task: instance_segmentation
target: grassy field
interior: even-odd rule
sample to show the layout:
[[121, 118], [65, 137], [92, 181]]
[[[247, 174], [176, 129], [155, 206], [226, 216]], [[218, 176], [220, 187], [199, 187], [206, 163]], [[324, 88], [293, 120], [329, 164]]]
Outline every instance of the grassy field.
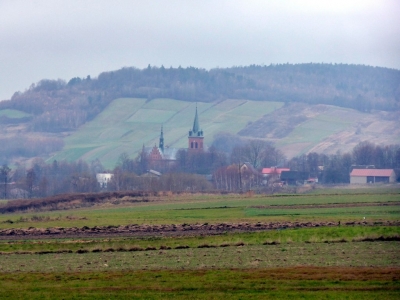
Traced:
[[[382, 193], [366, 193], [328, 194], [278, 195], [272, 196], [258, 195], [250, 197], [243, 195], [209, 195], [193, 194], [166, 196], [143, 203], [131, 203], [129, 198], [107, 203], [88, 208], [43, 212], [32, 211], [25, 213], [4, 214], [0, 215], [0, 228], [27, 228], [31, 226], [44, 228], [49, 227], [71, 227], [137, 224], [162, 224], [235, 222], [300, 221], [304, 220], [313, 221], [359, 221], [365, 218], [369, 221], [394, 220], [400, 220], [400, 205], [377, 205], [381, 203], [393, 204], [400, 201], [400, 194], [395, 192], [388, 192]], [[347, 203], [359, 204], [358, 206], [350, 207], [341, 206]], [[359, 203], [372, 203], [375, 205], [367, 206]], [[312, 207], [316, 205], [329, 205], [326, 207]]]
[[0, 117], [5, 116], [9, 118], [20, 118], [27, 117], [31, 116], [31, 115], [22, 111], [11, 109], [3, 109], [1, 110], [0, 111]]
[[293, 243], [281, 245], [249, 245], [228, 247], [175, 249], [165, 250], [131, 251], [116, 251], [81, 253], [28, 254], [0, 255], [0, 271], [5, 273], [14, 272], [84, 272], [102, 271], [157, 270], [240, 269], [260, 269], [297, 266], [340, 267], [400, 267], [400, 256], [398, 252], [400, 242], [362, 242], [358, 243], [324, 243], [315, 245], [310, 243]]
[[65, 272], [57, 273], [30, 273], [28, 277], [24, 273], [0, 274], [0, 280], [1, 284], [0, 297], [4, 299], [223, 299], [358, 299], [398, 299], [399, 293], [399, 270], [390, 268], [381, 269], [367, 268], [335, 268], [300, 267], [296, 268], [280, 268], [253, 270], [206, 270], [176, 271], [168, 270], [150, 271], [146, 270], [136, 271]]
[[98, 158], [108, 168], [113, 168], [120, 154], [125, 151], [134, 158], [143, 145], [151, 146], [158, 142], [161, 125], [164, 125], [164, 136], [166, 145], [179, 148], [187, 146], [187, 133], [192, 128], [196, 104], [198, 108], [201, 127], [208, 138], [208, 144], [210, 144], [215, 133], [222, 132], [235, 133], [246, 126], [248, 122], [253, 121], [281, 107], [284, 103], [276, 102], [266, 102], [242, 100], [227, 100], [217, 103], [194, 103], [169, 99], [155, 99], [149, 102], [145, 99], [121, 98], [114, 101], [92, 121], [87, 123], [78, 131], [65, 139], [65, 146], [63, 150], [49, 160], [74, 160], [83, 159], [90, 161]]
[[232, 247], [243, 244], [247, 246], [275, 245], [284, 245], [289, 246], [293, 243], [304, 243], [308, 244], [323, 243], [347, 243], [364, 241], [368, 239], [373, 240], [377, 240], [381, 237], [387, 238], [400, 236], [400, 228], [395, 226], [343, 226], [339, 228], [329, 227], [298, 229], [270, 230], [257, 232], [227, 233], [221, 233], [217, 235], [169, 236], [131, 237], [98, 238], [94, 237], [90, 238], [69, 239], [63, 238], [55, 238], [47, 240], [33, 241], [29, 239], [19, 240], [0, 240], [0, 253], [5, 254], [28, 252], [27, 254], [36, 254], [46, 252], [78, 252], [83, 250], [86, 252], [107, 252], [107, 249], [113, 249], [113, 251], [128, 251], [134, 249], [141, 251], [151, 248], [159, 249], [168, 248], [174, 249], [184, 246], [190, 248], [207, 248]]
[[61, 227], [130, 224], [161, 224], [238, 222], [313, 221], [323, 221], [366, 220], [376, 222], [361, 226], [344, 225], [329, 227], [278, 229], [250, 232], [222, 232], [216, 235], [198, 234], [175, 236], [161, 234], [141, 236], [74, 237], [35, 239], [15, 239], [11, 238], [0, 240], [0, 299], [116, 299], [127, 298], [148, 299], [270, 299], [398, 299], [400, 295], [400, 227], [378, 225], [385, 221], [398, 221], [400, 217], [398, 189], [384, 187], [364, 190], [340, 188], [314, 191], [310, 194], [265, 196], [188, 194], [156, 197], [148, 202], [135, 203], [121, 201], [105, 203], [94, 207], [59, 211], [4, 214], [0, 216], [0, 228]]

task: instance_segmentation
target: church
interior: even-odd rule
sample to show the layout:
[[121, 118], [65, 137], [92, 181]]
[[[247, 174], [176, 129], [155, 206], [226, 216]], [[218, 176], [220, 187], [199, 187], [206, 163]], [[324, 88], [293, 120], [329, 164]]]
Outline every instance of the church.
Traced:
[[198, 113], [196, 105], [195, 115], [192, 129], [188, 132], [188, 148], [177, 148], [165, 147], [164, 138], [163, 126], [161, 126], [161, 131], [159, 140], [159, 144], [152, 147], [143, 147], [142, 153], [146, 153], [148, 160], [149, 168], [161, 171], [169, 170], [174, 164], [177, 158], [178, 151], [182, 150], [186, 150], [190, 154], [202, 152], [204, 151], [204, 135], [203, 130], [200, 129]]

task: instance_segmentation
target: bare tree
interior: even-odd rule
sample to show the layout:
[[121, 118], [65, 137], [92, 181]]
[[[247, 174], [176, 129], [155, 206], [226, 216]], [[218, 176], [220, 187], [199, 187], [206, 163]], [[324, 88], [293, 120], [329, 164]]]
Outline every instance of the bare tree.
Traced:
[[353, 157], [355, 164], [360, 165], [369, 165], [374, 163], [375, 146], [376, 145], [368, 141], [364, 141], [356, 145], [353, 149]]

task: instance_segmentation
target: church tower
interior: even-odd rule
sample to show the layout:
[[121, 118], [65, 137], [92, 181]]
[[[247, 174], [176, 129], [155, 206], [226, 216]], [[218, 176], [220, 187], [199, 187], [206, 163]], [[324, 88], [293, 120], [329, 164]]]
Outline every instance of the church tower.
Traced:
[[204, 140], [203, 132], [204, 131], [200, 130], [198, 115], [197, 108], [197, 104], [196, 107], [195, 118], [194, 120], [193, 127], [191, 131], [189, 131], [188, 142], [188, 148], [189, 152], [192, 152], [203, 151], [203, 138]]

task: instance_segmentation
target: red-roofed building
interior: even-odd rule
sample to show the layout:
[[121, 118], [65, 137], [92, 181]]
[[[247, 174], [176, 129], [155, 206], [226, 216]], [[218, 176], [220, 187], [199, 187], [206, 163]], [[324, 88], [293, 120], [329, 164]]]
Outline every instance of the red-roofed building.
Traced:
[[350, 183], [353, 184], [379, 183], [392, 183], [396, 181], [396, 175], [393, 169], [353, 169], [351, 173], [350, 174]]
[[262, 170], [262, 174], [265, 178], [266, 177], [273, 175], [277, 175], [279, 178], [283, 170], [284, 171], [290, 171], [290, 169], [288, 168], [282, 168], [272, 167], [270, 168], [263, 168]]
[[268, 168], [263, 168], [261, 172], [264, 179], [263, 182], [263, 184], [267, 184], [269, 182], [274, 182], [277, 180], [279, 180], [283, 171], [290, 171], [290, 169], [288, 168], [283, 168], [272, 167]]

